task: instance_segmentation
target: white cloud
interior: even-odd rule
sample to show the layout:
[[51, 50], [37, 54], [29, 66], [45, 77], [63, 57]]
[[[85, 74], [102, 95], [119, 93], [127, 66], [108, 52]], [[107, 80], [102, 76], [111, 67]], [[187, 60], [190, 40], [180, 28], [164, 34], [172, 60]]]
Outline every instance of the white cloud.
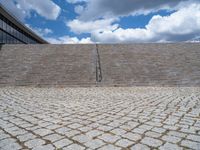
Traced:
[[86, 2], [89, 0], [66, 0], [68, 3], [77, 4], [75, 3]]
[[89, 37], [80, 39], [80, 40], [76, 37], [62, 36], [64, 37], [54, 38], [46, 38], [47, 42], [48, 41], [52, 44], [83, 44], [92, 43], [91, 39]]
[[21, 8], [16, 7], [16, 6], [12, 0], [0, 0], [0, 3], [5, 7], [15, 16], [20, 20], [24, 20], [25, 17], [29, 17], [30, 15], [31, 14], [26, 12], [26, 11], [19, 9]]
[[[72, 43], [84, 43], [99, 42], [103, 43], [126, 42], [168, 42], [191, 41], [199, 41], [200, 33], [200, 4], [199, 0], [170, 0], [166, 1], [154, 0], [122, 0], [124, 1], [114, 0], [111, 1], [107, 0], [65, 0], [69, 3], [75, 4], [75, 12], [80, 15], [75, 19], [67, 22], [65, 22], [72, 32], [79, 34], [86, 33], [91, 35], [91, 37], [84, 38], [80, 39], [76, 37], [64, 36], [56, 38], [49, 38], [48, 35], [53, 32], [49, 29], [32, 28], [35, 32], [49, 41], [53, 43], [59, 43], [63, 44]], [[60, 7], [56, 5], [53, 1], [49, 0], [0, 0], [0, 2], [10, 10], [17, 16], [21, 19], [23, 19], [30, 16], [32, 11], [33, 11], [47, 19], [55, 20], [59, 16], [61, 9]], [[152, 17], [148, 24], [143, 28], [124, 28], [120, 27], [119, 21], [122, 17], [126, 16], [142, 14], [146, 14], [157, 11], [162, 9], [171, 10], [175, 10], [175, 12], [168, 16], [163, 16], [157, 15]], [[86, 2], [83, 5], [82, 2]]]
[[27, 17], [31, 17], [30, 16], [31, 11], [34, 11], [41, 16], [45, 17], [46, 19], [53, 20], [57, 19], [58, 15], [59, 16], [61, 9], [61, 8], [52, 1], [50, 0], [0, 0], [0, 3], [4, 5], [9, 11], [13, 13], [13, 15], [14, 15], [21, 20], [23, 20]]
[[81, 5], [77, 5], [77, 7], [76, 5], [74, 9], [75, 13], [80, 14], [84, 11], [84, 7]]
[[200, 43], [200, 35], [188, 41], [185, 42], [199, 43]]
[[101, 32], [107, 30], [114, 30], [118, 28], [118, 24], [116, 24], [112, 25], [113, 22], [117, 20], [115, 19], [104, 19], [93, 21], [89, 21], [87, 22], [81, 21], [77, 19], [75, 19], [75, 20], [67, 22], [66, 23], [67, 26], [70, 27], [71, 31], [75, 33], [82, 34], [80, 33], [84, 33]]
[[110, 31], [96, 32], [92, 33], [92, 38], [90, 38], [94, 41], [106, 43], [119, 42], [171, 42], [186, 41], [200, 36], [200, 4], [193, 4], [185, 8], [183, 8], [169, 16], [165, 16], [163, 17], [158, 15], [153, 17], [145, 28], [133, 28], [125, 29], [119, 28], [113, 31], [111, 29]]
[[43, 28], [32, 27], [31, 25], [27, 24], [25, 24], [25, 25], [38, 35], [42, 37], [48, 36], [48, 35], [53, 33], [53, 31], [51, 29], [47, 28], [41, 29]]
[[[169, 1], [151, 0], [148, 1], [144, 0], [136, 1], [138, 0], [127, 0], [121, 1], [115, 0], [111, 1], [105, 0], [88, 0], [85, 7], [82, 5], [76, 5], [75, 8], [76, 13], [81, 14], [77, 18], [73, 20], [65, 23], [72, 32], [79, 34], [86, 33], [91, 33], [91, 40], [94, 42], [106, 43], [125, 42], [131, 43], [134, 42], [172, 42], [187, 41], [193, 39], [198, 36], [200, 36], [200, 15], [200, 4], [195, 0], [182, 0], [178, 1], [170, 0]], [[143, 14], [148, 14], [148, 13], [157, 11], [162, 9], [171, 10], [176, 10], [175, 12], [168, 16], [163, 17], [159, 15], [153, 16], [147, 25], [143, 28], [128, 28], [124, 29], [119, 25], [118, 21], [124, 16]], [[79, 1], [73, 1], [75, 3]]]
[[52, 30], [47, 28], [43, 29], [34, 27], [32, 27], [28, 24], [25, 25], [32, 30], [37, 34], [42, 37], [50, 43], [53, 44], [81, 44], [92, 43], [91, 39], [89, 37], [80, 39], [80, 40], [76, 37], [64, 36], [56, 38], [53, 38], [49, 37], [49, 34], [52, 34], [53, 32]]

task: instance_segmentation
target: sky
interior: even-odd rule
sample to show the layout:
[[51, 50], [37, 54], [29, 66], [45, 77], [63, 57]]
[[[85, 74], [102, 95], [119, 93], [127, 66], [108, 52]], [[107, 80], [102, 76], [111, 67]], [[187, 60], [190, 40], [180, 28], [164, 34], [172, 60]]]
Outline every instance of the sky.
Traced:
[[4, 6], [16, 17], [32, 30], [49, 42], [53, 44], [92, 43], [143, 43], [182, 42], [196, 42], [200, 41], [200, 0], [0, 0], [0, 3]]

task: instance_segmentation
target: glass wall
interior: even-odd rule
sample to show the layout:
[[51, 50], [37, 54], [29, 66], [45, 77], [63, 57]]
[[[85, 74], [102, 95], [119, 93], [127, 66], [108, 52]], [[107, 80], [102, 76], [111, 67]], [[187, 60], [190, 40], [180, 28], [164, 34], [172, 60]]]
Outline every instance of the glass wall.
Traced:
[[17, 27], [12, 23], [0, 14], [0, 44], [35, 44], [39, 42], [37, 41], [32, 37]]

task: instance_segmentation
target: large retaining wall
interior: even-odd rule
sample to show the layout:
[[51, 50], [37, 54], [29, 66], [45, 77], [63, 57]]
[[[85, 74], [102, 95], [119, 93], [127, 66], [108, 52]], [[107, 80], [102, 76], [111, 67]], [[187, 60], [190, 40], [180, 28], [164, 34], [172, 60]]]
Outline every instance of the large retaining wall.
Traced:
[[200, 86], [200, 44], [191, 43], [191, 44], [175, 43], [177, 44], [137, 44], [123, 45], [119, 44], [113, 45], [2, 45], [0, 52], [0, 86], [6, 86], [19, 85], [24, 86], [28, 85], [35, 86], [113, 86]]
[[95, 58], [95, 45], [5, 45], [1, 47], [0, 56], [0, 84], [11, 85], [34, 85], [38, 86], [53, 85], [66, 85], [71, 86], [75, 85], [86, 86], [95, 85], [96, 81]]
[[111, 85], [121, 85], [130, 86], [134, 85], [147, 86], [147, 85], [152, 86], [200, 86], [200, 44], [137, 44], [133, 45], [99, 45], [99, 51], [101, 59], [102, 73], [103, 77], [102, 84]]

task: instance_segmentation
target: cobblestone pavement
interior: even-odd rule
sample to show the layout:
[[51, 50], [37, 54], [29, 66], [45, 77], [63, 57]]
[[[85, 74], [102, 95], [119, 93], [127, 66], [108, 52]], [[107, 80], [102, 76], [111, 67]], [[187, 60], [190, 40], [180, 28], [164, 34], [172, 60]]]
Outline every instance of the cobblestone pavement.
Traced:
[[64, 150], [82, 150], [86, 149], [113, 150], [125, 149], [138, 150], [159, 149], [163, 150], [200, 149], [200, 88], [144, 88], [146, 87], [134, 88], [35, 88], [7, 87], [5, 88], [0, 88], [0, 149], [12, 150], [17, 149], [49, 150], [53, 149]]

